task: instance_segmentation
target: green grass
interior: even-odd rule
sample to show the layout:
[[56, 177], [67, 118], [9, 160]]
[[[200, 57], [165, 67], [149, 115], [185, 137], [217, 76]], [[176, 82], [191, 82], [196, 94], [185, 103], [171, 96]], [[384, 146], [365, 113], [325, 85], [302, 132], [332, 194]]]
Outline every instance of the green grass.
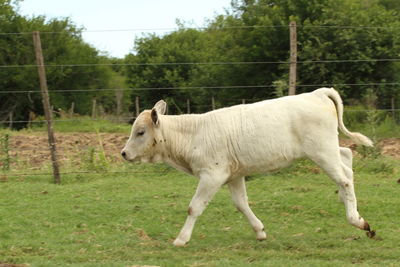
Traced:
[[[97, 132], [120, 133], [129, 133], [130, 131], [131, 125], [127, 123], [115, 122], [109, 120], [105, 118], [92, 118], [88, 116], [75, 116], [71, 117], [54, 118], [53, 127], [55, 132]], [[34, 123], [33, 122], [32, 131], [47, 131], [46, 124], [44, 121], [40, 122], [44, 119], [42, 118]]]
[[[361, 214], [377, 232], [377, 239], [368, 239], [364, 232], [351, 226], [346, 222], [343, 204], [338, 201], [334, 183], [309, 161], [301, 161], [288, 169], [271, 175], [254, 175], [248, 178], [247, 187], [252, 209], [264, 223], [268, 237], [266, 241], [258, 242], [245, 217], [233, 207], [227, 187], [221, 189], [196, 224], [191, 242], [184, 248], [174, 248], [171, 243], [182, 227], [186, 217], [188, 205], [197, 185], [197, 179], [183, 174], [163, 165], [142, 165], [114, 163], [99, 157], [93, 149], [81, 157], [81, 164], [67, 164], [62, 167], [62, 172], [83, 172], [62, 176], [62, 185], [53, 185], [51, 176], [37, 173], [51, 173], [50, 165], [33, 172], [30, 167], [17, 164], [18, 168], [0, 172], [0, 262], [41, 266], [120, 266], [145, 265], [174, 266], [399, 266], [400, 238], [399, 217], [400, 211], [399, 182], [400, 174], [399, 161], [379, 156], [373, 151], [358, 151], [367, 158], [356, 158], [354, 165], [357, 197]], [[129, 133], [131, 126], [100, 120], [93, 121], [76, 118], [76, 120], [55, 123], [55, 132], [120, 132]], [[374, 116], [369, 116], [370, 123], [348, 125], [349, 129], [356, 130], [375, 138], [398, 137], [398, 126], [386, 118], [378, 123]], [[23, 131], [35, 134], [46, 129], [42, 126], [37, 125], [32, 129]], [[1, 129], [1, 136], [13, 132]]]
[[9, 172], [1, 175], [0, 192], [0, 262], [21, 264], [25, 263], [31, 266], [119, 266], [146, 265], [171, 266], [354, 266], [399, 266], [400, 237], [399, 218], [400, 210], [398, 161], [380, 157], [375, 159], [357, 159], [355, 163], [356, 191], [361, 215], [369, 221], [373, 229], [377, 231], [377, 239], [368, 239], [364, 232], [351, 226], [346, 222], [343, 204], [337, 200], [336, 187], [318, 168], [306, 161], [302, 161], [288, 169], [272, 175], [254, 175], [247, 182], [248, 194], [252, 209], [264, 223], [268, 237], [266, 241], [258, 242], [245, 217], [233, 207], [227, 187], [221, 189], [196, 224], [191, 242], [185, 248], [174, 248], [171, 243], [184, 223], [187, 207], [197, 185], [196, 179], [161, 165], [145, 165], [123, 164], [107, 169], [110, 173], [94, 172], [62, 176], [62, 185], [53, 185], [50, 176], [14, 176]]
[[[352, 131], [358, 131], [372, 138], [377, 139], [395, 137], [400, 137], [400, 126], [399, 121], [395, 122], [390, 111], [374, 110], [366, 111], [364, 107], [354, 106], [354, 107], [345, 107], [344, 121], [347, 128]], [[99, 132], [122, 133], [129, 133], [131, 126], [129, 123], [113, 122], [105, 118], [96, 118], [94, 119], [88, 116], [64, 116], [66, 117], [55, 118], [54, 125], [54, 130], [57, 132]], [[43, 118], [41, 116], [32, 126], [31, 130], [36, 131], [46, 131], [46, 125]], [[400, 117], [397, 113], [396, 118]]]
[[399, 113], [397, 112], [394, 119], [391, 111], [387, 110], [367, 110], [363, 107], [357, 106], [353, 106], [351, 107], [345, 107], [344, 120], [346, 127], [352, 131], [356, 131], [360, 132], [369, 137], [373, 139], [378, 139], [395, 137], [399, 138], [400, 134]]

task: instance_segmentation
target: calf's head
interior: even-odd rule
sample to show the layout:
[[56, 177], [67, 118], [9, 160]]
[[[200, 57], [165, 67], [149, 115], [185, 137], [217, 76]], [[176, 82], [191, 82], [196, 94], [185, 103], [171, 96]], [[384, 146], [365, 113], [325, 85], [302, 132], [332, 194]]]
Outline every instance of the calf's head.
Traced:
[[160, 123], [159, 116], [165, 114], [166, 108], [166, 102], [160, 99], [151, 110], [146, 110], [141, 113], [136, 119], [133, 124], [130, 137], [121, 152], [122, 157], [127, 160], [132, 161], [136, 161], [149, 162], [153, 161], [157, 153], [156, 148], [157, 141], [159, 137], [159, 127]]

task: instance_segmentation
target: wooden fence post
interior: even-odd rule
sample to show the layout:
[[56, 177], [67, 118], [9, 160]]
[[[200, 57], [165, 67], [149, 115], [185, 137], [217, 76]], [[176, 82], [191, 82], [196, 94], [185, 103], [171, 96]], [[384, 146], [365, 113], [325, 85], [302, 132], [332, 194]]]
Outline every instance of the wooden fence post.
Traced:
[[97, 102], [96, 98], [93, 98], [92, 101], [92, 118], [95, 118], [96, 116], [96, 106]]
[[139, 100], [139, 96], [136, 96], [135, 99], [136, 116], [136, 118], [138, 117], [140, 113]]
[[394, 95], [391, 99], [391, 105], [392, 113], [392, 117], [395, 123], [396, 121], [396, 115], [395, 102], [395, 98]]
[[295, 95], [296, 93], [296, 83], [297, 63], [297, 26], [295, 21], [291, 21], [289, 25], [290, 31], [290, 61], [289, 82], [289, 90], [288, 94], [291, 95]]
[[69, 112], [70, 117], [72, 117], [74, 114], [75, 103], [73, 102], [72, 101], [71, 106]]
[[56, 150], [56, 142], [54, 136], [52, 122], [52, 113], [50, 109], [50, 103], [47, 85], [46, 75], [42, 50], [41, 44], [40, 35], [38, 31], [33, 31], [33, 40], [35, 49], [35, 53], [37, 65], [41, 91], [42, 97], [42, 101], [44, 109], [45, 117], [47, 124], [48, 140], [49, 144], [52, 163], [54, 180], [55, 184], [60, 184], [61, 180], [60, 178], [59, 167]]
[[187, 114], [190, 114], [191, 113], [190, 104], [190, 99], [187, 99], [186, 103], [187, 105]]
[[212, 110], [215, 110], [215, 100], [214, 96], [212, 96], [211, 101]]
[[12, 110], [9, 114], [9, 128], [12, 129], [13, 125], [13, 112]]
[[124, 92], [121, 90], [117, 90], [115, 91], [116, 103], [116, 114], [118, 118], [119, 118], [119, 117], [122, 113], [122, 108], [123, 98]]

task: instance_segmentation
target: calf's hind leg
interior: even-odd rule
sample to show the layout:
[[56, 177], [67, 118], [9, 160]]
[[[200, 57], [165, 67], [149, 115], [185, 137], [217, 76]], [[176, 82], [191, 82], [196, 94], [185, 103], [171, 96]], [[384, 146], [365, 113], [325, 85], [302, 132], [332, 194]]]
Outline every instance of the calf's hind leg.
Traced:
[[321, 150], [316, 154], [308, 156], [324, 170], [333, 181], [335, 181], [339, 188], [340, 197], [345, 206], [347, 219], [350, 224], [368, 232], [366, 236], [373, 237], [376, 233], [370, 229], [368, 222], [361, 217], [357, 208], [357, 202], [354, 190], [354, 187], [352, 171], [350, 164], [348, 151], [341, 149], [340, 150], [332, 148], [333, 149], [326, 149], [322, 151]]
[[238, 210], [244, 214], [247, 218], [253, 229], [255, 231], [257, 240], [266, 240], [266, 234], [264, 231], [264, 227], [261, 221], [258, 219], [250, 208], [248, 202], [247, 194], [245, 185], [245, 181], [244, 177], [241, 177], [232, 181], [228, 184], [232, 197], [234, 203]]
[[[347, 178], [352, 181], [353, 181], [352, 161], [353, 157], [351, 149], [343, 147], [340, 147], [340, 155], [342, 163], [342, 167], [345, 173], [346, 177]], [[345, 191], [342, 190], [340, 186], [339, 187], [339, 198], [344, 204], [345, 202]]]

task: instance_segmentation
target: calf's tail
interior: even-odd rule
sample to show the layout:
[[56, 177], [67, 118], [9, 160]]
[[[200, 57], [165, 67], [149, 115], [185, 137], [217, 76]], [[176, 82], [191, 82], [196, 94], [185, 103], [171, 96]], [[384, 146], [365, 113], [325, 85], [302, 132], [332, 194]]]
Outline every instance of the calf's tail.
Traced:
[[343, 109], [344, 111], [342, 100], [338, 92], [333, 88], [325, 88], [324, 92], [326, 96], [330, 98], [334, 103], [336, 108], [338, 121], [339, 129], [347, 136], [357, 144], [372, 147], [373, 143], [369, 138], [362, 134], [357, 132], [350, 132], [345, 126], [343, 122]]

